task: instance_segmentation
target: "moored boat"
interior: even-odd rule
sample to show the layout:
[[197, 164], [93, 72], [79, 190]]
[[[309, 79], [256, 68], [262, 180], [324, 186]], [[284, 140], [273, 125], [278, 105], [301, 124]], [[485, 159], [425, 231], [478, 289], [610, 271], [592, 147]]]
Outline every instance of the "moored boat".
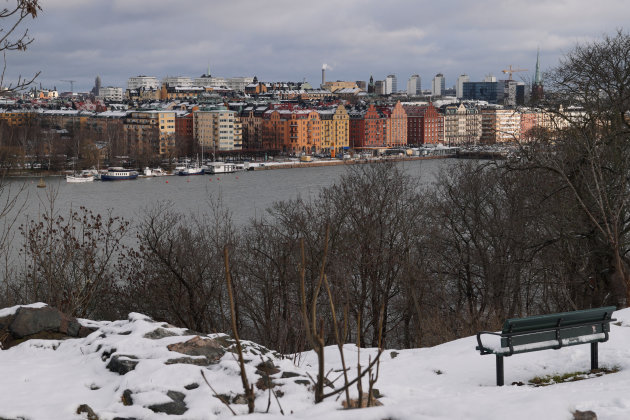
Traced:
[[138, 172], [134, 170], [126, 169], [119, 167], [112, 167], [108, 168], [107, 172], [101, 175], [101, 181], [129, 180], [136, 179], [138, 176]]
[[210, 162], [208, 165], [208, 173], [212, 174], [231, 173], [235, 172], [238, 170], [244, 170], [239, 168], [237, 164], [233, 163], [221, 162]]
[[151, 169], [152, 168], [146, 167], [143, 172], [143, 176], [146, 177], [153, 177], [164, 176], [168, 174], [161, 168], [160, 167]]
[[203, 175], [205, 172], [205, 168], [198, 165], [191, 165], [193, 166], [188, 166], [182, 169], [177, 172], [177, 175], [183, 176], [198, 175]]
[[69, 183], [84, 183], [93, 182], [95, 178], [94, 177], [94, 176], [71, 175], [66, 175], [66, 181]]

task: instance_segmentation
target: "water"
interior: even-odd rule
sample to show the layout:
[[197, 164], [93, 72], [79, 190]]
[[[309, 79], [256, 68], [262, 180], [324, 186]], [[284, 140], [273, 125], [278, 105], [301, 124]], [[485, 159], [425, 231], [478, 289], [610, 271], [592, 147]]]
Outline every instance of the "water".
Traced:
[[[251, 218], [262, 215], [274, 202], [292, 199], [298, 196], [305, 198], [316, 195], [321, 189], [334, 183], [347, 171], [347, 166], [335, 166], [253, 171], [215, 176], [205, 175], [185, 177], [173, 176], [139, 179], [131, 181], [99, 182], [80, 184], [68, 184], [62, 177], [52, 177], [44, 178], [48, 188], [36, 188], [39, 179], [30, 179], [26, 180], [28, 196], [26, 204], [21, 216], [22, 221], [26, 217], [34, 218], [46, 208], [48, 200], [46, 194], [52, 191], [56, 192], [55, 207], [62, 215], [71, 208], [82, 206], [102, 214], [111, 209], [112, 213], [133, 222], [142, 218], [144, 211], [159, 202], [171, 202], [176, 210], [187, 214], [191, 212], [203, 212], [208, 206], [208, 199], [216, 199], [220, 194], [224, 203], [230, 210], [235, 224], [244, 224]], [[423, 185], [432, 182], [439, 169], [456, 161], [451, 159], [409, 161], [398, 163], [410, 176], [417, 177]], [[25, 180], [14, 179], [11, 183], [21, 183]]]

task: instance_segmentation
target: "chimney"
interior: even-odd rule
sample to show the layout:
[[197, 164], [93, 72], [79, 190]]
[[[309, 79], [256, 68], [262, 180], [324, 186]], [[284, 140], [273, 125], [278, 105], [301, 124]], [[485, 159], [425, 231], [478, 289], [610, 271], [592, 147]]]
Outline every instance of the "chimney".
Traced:
[[322, 67], [322, 87], [325, 83], [325, 67]]

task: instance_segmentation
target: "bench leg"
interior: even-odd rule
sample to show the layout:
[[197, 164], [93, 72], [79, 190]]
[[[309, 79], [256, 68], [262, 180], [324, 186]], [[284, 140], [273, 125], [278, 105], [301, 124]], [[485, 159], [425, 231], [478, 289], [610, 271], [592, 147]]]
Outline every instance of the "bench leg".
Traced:
[[591, 370], [599, 369], [598, 368], [598, 342], [595, 342], [591, 343]]
[[497, 386], [503, 386], [504, 384], [504, 362], [503, 360], [504, 356], [502, 355], [496, 355], [496, 374]]

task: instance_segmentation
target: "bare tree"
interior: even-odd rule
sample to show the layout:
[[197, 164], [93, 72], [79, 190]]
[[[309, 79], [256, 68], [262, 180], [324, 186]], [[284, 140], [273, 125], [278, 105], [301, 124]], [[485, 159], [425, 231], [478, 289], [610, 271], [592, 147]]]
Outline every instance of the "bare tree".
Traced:
[[596, 268], [592, 273], [590, 286], [594, 291], [592, 305], [613, 304], [625, 307], [630, 301], [630, 277], [628, 236], [630, 222], [630, 35], [619, 30], [615, 34], [593, 42], [576, 46], [547, 77], [548, 91], [546, 105], [553, 113], [553, 128], [539, 132], [536, 143], [526, 149], [529, 167], [543, 169], [551, 176], [558, 178], [570, 192], [581, 214], [580, 221], [591, 243], [589, 257]]
[[17, 81], [6, 86], [4, 82], [7, 65], [6, 55], [7, 51], [24, 51], [33, 41], [29, 34], [27, 29], [22, 32], [18, 32], [18, 28], [27, 17], [36, 18], [40, 9], [39, 0], [16, 0], [14, 6], [10, 7], [6, 7], [0, 11], [0, 20], [3, 24], [3, 28], [0, 28], [0, 51], [3, 55], [3, 68], [0, 77], [0, 95], [7, 95], [24, 89], [31, 84], [40, 73], [39, 71], [31, 78], [24, 78], [20, 75]]

